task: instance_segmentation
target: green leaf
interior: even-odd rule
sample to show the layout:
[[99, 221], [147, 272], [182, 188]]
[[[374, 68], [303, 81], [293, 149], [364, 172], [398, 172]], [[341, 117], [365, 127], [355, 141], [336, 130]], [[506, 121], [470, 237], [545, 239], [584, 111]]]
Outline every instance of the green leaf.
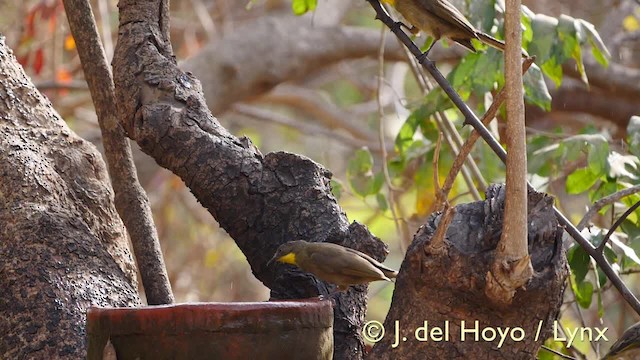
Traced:
[[315, 9], [317, 5], [317, 0], [293, 0], [292, 3], [292, 9], [294, 13], [295, 14], [299, 16], [304, 14]]
[[572, 282], [572, 288], [576, 296], [576, 300], [581, 307], [586, 309], [590, 307], [592, 300], [593, 293], [594, 287], [592, 283], [588, 281], [580, 282]]
[[525, 97], [527, 101], [537, 106], [546, 111], [551, 111], [551, 101], [552, 99], [546, 84], [540, 68], [534, 63], [524, 75], [523, 78], [525, 93]]
[[600, 37], [600, 36], [596, 30], [594, 25], [590, 23], [583, 19], [578, 19], [579, 26], [579, 30], [584, 33], [585, 36], [592, 48], [592, 53], [597, 61], [603, 66], [606, 67], [608, 66], [608, 59], [612, 57], [606, 46]]
[[606, 171], [608, 164], [609, 151], [609, 147], [608, 142], [604, 141], [598, 141], [604, 139], [596, 136], [596, 140], [588, 142], [588, 167], [592, 173], [599, 176], [606, 175]]
[[599, 266], [597, 269], [598, 275], [598, 280], [600, 288], [603, 288], [606, 284], [608, 279], [606, 275]]
[[435, 147], [433, 142], [429, 142], [423, 139], [418, 139], [412, 142], [406, 150], [405, 155], [406, 160], [409, 161], [423, 157], [426, 154]]
[[493, 26], [496, 17], [495, 0], [485, 0], [481, 1], [472, 1], [469, 7], [469, 14], [468, 18], [474, 26], [479, 29], [486, 33], [490, 33]]
[[344, 186], [339, 180], [333, 179], [330, 180], [331, 191], [334, 196], [338, 201], [342, 195], [344, 191]]
[[[590, 202], [594, 202], [604, 197], [612, 194], [618, 191], [618, 185], [615, 179], [611, 179], [605, 178], [599, 185], [595, 191], [590, 192], [589, 197]], [[608, 210], [611, 205], [608, 205], [601, 209], [599, 213], [604, 214]]]
[[354, 193], [362, 197], [375, 193], [380, 189], [376, 190], [375, 189], [377, 185], [375, 177], [372, 172], [373, 164], [373, 157], [368, 149], [369, 148], [363, 148], [356, 151], [348, 162], [347, 169], [347, 180]]
[[378, 206], [383, 212], [387, 210], [389, 208], [388, 203], [384, 194], [380, 193], [379, 192], [376, 196], [376, 201], [377, 199]]
[[384, 175], [381, 171], [373, 177], [373, 181], [371, 189], [370, 194], [377, 194], [381, 191], [382, 187], [384, 184]]
[[532, 20], [531, 16], [528, 15], [526, 11], [525, 12], [523, 8], [523, 12], [521, 16], [521, 20], [523, 27], [522, 37], [523, 39], [523, 44], [529, 44], [533, 39]]
[[560, 39], [562, 48], [562, 58], [558, 61], [563, 62], [568, 58], [573, 58], [576, 62], [579, 73], [581, 76], [581, 80], [586, 84], [588, 84], [588, 80], [586, 74], [583, 62], [580, 37], [578, 28], [579, 24], [575, 18], [565, 15], [561, 15], [559, 19], [557, 30], [558, 32], [558, 38]]
[[374, 162], [373, 157], [371, 153], [368, 148], [365, 147], [360, 149], [356, 150], [353, 156], [349, 161], [348, 166], [348, 172], [355, 174], [364, 174], [371, 171]]
[[589, 168], [581, 168], [576, 170], [569, 175], [567, 179], [566, 186], [566, 191], [570, 194], [579, 194], [588, 190], [596, 184], [600, 177], [598, 174], [594, 174]]
[[574, 275], [576, 282], [583, 282], [589, 270], [590, 262], [590, 256], [586, 253], [582, 247], [576, 245], [571, 248], [568, 253], [567, 256], [568, 261], [571, 271]]
[[541, 69], [544, 73], [546, 75], [552, 80], [557, 88], [561, 85], [563, 74], [562, 66], [558, 62], [556, 58], [551, 58], [543, 63]]
[[556, 28], [558, 24], [558, 19], [542, 14], [537, 14], [531, 18], [531, 26], [533, 34], [533, 39], [528, 48], [531, 55], [535, 55], [538, 59], [537, 62], [544, 63], [554, 56], [554, 48], [557, 38]]
[[437, 139], [437, 131], [424, 131], [427, 129], [431, 130], [435, 129], [435, 125], [430, 121], [430, 117], [435, 113], [439, 111], [443, 111], [453, 106], [450, 100], [442, 90], [438, 87], [430, 92], [425, 98], [423, 104], [410, 115], [400, 129], [395, 140], [395, 148], [398, 153], [404, 157], [406, 152], [414, 142], [414, 136], [419, 126], [423, 129], [423, 135], [433, 142]]

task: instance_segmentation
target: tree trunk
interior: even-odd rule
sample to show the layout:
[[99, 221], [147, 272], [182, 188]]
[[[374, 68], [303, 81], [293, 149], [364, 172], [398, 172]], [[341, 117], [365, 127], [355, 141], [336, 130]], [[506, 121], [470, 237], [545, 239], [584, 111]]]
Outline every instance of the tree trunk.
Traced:
[[[162, 166], [177, 174], [235, 241], [246, 257], [255, 276], [272, 290], [272, 299], [299, 299], [329, 294], [334, 287], [306, 273], [282, 266], [267, 266], [268, 261], [282, 243], [293, 240], [330, 241], [365, 252], [382, 261], [387, 253], [386, 246], [360, 224], [350, 223], [331, 192], [330, 183], [331, 172], [306, 157], [283, 152], [263, 154], [246, 137], [236, 138], [220, 125], [206, 106], [199, 81], [192, 74], [182, 72], [176, 65], [168, 35], [168, 8], [166, 2], [124, 0], [119, 3], [120, 17], [119, 36], [113, 60], [115, 86], [120, 121], [127, 134]], [[358, 359], [362, 357], [364, 346], [361, 334], [366, 308], [366, 285], [361, 285], [331, 296], [335, 301], [334, 313], [335, 359]]]
[[[459, 205], [447, 233], [445, 242], [446, 250], [437, 254], [430, 253], [428, 246], [442, 215], [433, 215], [418, 232], [408, 250], [398, 276], [391, 307], [384, 324], [385, 335], [374, 348], [370, 359], [455, 359], [534, 359], [541, 345], [548, 337], [561, 307], [566, 274], [566, 260], [562, 247], [562, 228], [558, 226], [552, 207], [554, 199], [543, 194], [529, 192], [529, 205], [528, 229], [529, 251], [535, 275], [525, 288], [517, 290], [511, 306], [494, 306], [484, 293], [486, 274], [491, 268], [502, 227], [505, 187], [493, 185], [489, 189], [485, 201]], [[499, 331], [508, 332], [503, 343]], [[461, 338], [463, 328], [467, 329], [464, 342]], [[480, 337], [475, 339], [474, 328]], [[396, 327], [399, 331], [396, 339]]]
[[32, 359], [85, 358], [85, 313], [88, 306], [139, 306], [134, 265], [128, 247], [125, 229], [115, 210], [105, 165], [100, 155], [92, 145], [75, 135], [53, 109], [50, 102], [37, 91], [0, 36], [0, 290], [0, 359]]

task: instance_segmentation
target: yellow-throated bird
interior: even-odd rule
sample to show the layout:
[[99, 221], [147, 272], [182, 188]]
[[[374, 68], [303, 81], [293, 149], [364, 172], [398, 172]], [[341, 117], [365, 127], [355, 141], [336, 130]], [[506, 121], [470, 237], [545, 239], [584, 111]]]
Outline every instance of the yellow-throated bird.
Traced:
[[361, 284], [379, 280], [391, 281], [390, 278], [396, 278], [397, 272], [387, 267], [364, 253], [332, 243], [310, 242], [302, 240], [286, 242], [280, 246], [269, 263], [275, 261], [294, 265], [305, 271], [313, 274], [320, 279], [337, 285], [338, 290], [345, 290], [351, 285]]
[[[504, 51], [505, 46], [504, 42], [493, 37], [474, 28], [464, 15], [447, 0], [381, 0], [394, 7], [413, 27], [411, 31], [417, 34], [418, 30], [423, 31], [435, 39], [425, 54], [427, 54], [436, 42], [442, 37], [446, 37], [470, 50], [475, 53], [476, 50], [470, 39], [476, 39], [486, 44], [499, 50]], [[528, 54], [523, 49], [523, 57], [528, 57]]]

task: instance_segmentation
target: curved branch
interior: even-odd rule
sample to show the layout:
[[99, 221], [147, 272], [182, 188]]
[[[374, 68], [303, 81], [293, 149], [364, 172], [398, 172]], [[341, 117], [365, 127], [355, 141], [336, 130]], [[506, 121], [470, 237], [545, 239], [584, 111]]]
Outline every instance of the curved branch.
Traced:
[[[359, 224], [351, 224], [331, 193], [330, 182], [331, 173], [318, 164], [305, 157], [282, 152], [263, 155], [246, 137], [236, 138], [220, 125], [206, 106], [200, 84], [195, 77], [178, 69], [167, 37], [162, 35], [160, 22], [168, 16], [159, 0], [153, 1], [122, 0], [119, 5], [120, 13], [119, 36], [113, 61], [119, 119], [127, 134], [161, 165], [179, 175], [196, 197], [232, 237], [245, 255], [255, 276], [272, 290], [272, 298], [305, 298], [329, 293], [333, 286], [318, 280], [309, 274], [284, 266], [267, 266], [267, 262], [281, 243], [297, 239], [334, 242], [366, 252], [381, 261], [387, 255], [386, 246]], [[360, 332], [366, 309], [366, 285], [352, 287], [348, 292], [331, 295], [335, 299], [334, 320], [335, 358], [346, 359], [361, 358], [364, 346]]]

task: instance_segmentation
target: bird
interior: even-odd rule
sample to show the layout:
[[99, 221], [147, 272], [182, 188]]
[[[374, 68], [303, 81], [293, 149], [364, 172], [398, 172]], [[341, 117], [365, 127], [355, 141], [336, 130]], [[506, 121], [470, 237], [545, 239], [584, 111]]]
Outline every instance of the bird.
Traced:
[[279, 247], [267, 265], [276, 262], [294, 265], [301, 269], [314, 275], [321, 280], [337, 285], [338, 291], [345, 291], [352, 285], [362, 284], [380, 280], [390, 281], [397, 276], [398, 272], [385, 266], [368, 255], [350, 248], [331, 243], [321, 242], [310, 242], [303, 240], [285, 242]]
[[[413, 26], [409, 29], [413, 34], [422, 31], [433, 37], [434, 40], [423, 56], [427, 55], [431, 49], [442, 37], [446, 37], [475, 53], [476, 50], [472, 43], [471, 39], [476, 39], [483, 43], [504, 52], [505, 47], [505, 43], [481, 31], [477, 30], [461, 12], [447, 0], [381, 0], [394, 8]], [[523, 57], [528, 57], [527, 52], [523, 49]]]
[[640, 323], [636, 323], [636, 324], [627, 329], [622, 335], [611, 347], [608, 353], [602, 358], [608, 360], [631, 360], [640, 358]]

